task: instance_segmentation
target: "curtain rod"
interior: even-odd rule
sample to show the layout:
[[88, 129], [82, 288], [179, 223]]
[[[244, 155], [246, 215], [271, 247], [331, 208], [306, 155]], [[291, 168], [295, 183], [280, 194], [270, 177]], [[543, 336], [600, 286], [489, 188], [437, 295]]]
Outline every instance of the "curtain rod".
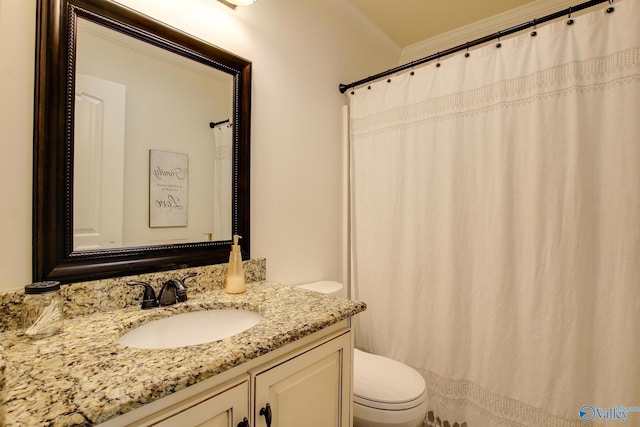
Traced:
[[[457, 52], [468, 49], [523, 30], [567, 15], [569, 18], [568, 24], [572, 24], [571, 14], [590, 7], [606, 2], [613, 4], [613, 0], [590, 0], [585, 2], [550, 14], [542, 17], [534, 19], [477, 39], [465, 43], [431, 55], [365, 78], [349, 84], [339, 84], [339, 89], [340, 93], [344, 93], [349, 89], [393, 74], [426, 63], [435, 59], [439, 59]], [[605, 10], [609, 13], [614, 11], [613, 5]]]

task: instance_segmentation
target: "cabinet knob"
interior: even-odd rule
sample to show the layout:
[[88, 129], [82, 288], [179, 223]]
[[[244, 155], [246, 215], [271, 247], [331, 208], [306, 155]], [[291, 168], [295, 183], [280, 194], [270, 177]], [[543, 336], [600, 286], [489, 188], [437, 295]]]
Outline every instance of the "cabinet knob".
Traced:
[[250, 427], [249, 421], [248, 421], [247, 417], [244, 417], [242, 421], [236, 426], [239, 427]]
[[259, 414], [260, 415], [265, 417], [265, 419], [267, 427], [271, 427], [272, 413], [271, 408], [269, 403], [267, 403], [265, 407], [260, 409]]

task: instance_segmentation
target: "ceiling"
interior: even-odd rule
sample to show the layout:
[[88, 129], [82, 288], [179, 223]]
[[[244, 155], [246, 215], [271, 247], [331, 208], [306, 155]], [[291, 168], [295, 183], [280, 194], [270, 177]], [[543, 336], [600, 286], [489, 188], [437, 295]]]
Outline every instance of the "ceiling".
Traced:
[[359, 11], [402, 48], [452, 30], [526, 4], [537, 0], [491, 0], [487, 1], [469, 0], [349, 0]]

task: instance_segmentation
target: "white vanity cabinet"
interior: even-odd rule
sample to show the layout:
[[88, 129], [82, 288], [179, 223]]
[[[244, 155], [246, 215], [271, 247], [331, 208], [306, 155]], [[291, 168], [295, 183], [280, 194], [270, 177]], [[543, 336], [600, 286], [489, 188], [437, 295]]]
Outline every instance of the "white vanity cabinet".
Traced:
[[250, 372], [253, 392], [253, 418], [255, 427], [327, 427], [331, 426], [342, 427], [350, 427], [351, 383], [351, 370], [352, 356], [350, 331], [307, 350], [273, 362]]
[[152, 425], [165, 427], [188, 426], [215, 427], [225, 427], [241, 425], [243, 420], [248, 420], [249, 412], [249, 383], [246, 378], [237, 384], [231, 384], [226, 387], [219, 387], [199, 398], [183, 402], [176, 409], [178, 413]]
[[101, 427], [125, 426], [130, 427], [154, 426], [171, 427], [187, 427], [191, 426], [208, 427], [247, 427], [241, 423], [245, 420], [249, 421], [250, 411], [250, 377], [246, 373], [228, 381], [221, 382], [216, 378], [210, 378], [194, 385], [107, 421], [97, 426]]
[[101, 426], [158, 426], [255, 427], [268, 427], [266, 416], [259, 413], [269, 404], [271, 412], [271, 427], [351, 427], [352, 356], [353, 352], [352, 334], [347, 321], [343, 321], [234, 368], [123, 415], [108, 421]]

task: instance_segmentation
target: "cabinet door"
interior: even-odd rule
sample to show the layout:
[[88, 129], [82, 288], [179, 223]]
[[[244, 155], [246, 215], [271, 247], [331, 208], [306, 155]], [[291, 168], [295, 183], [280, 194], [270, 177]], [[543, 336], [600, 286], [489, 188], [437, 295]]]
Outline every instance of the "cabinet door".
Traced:
[[252, 373], [255, 395], [253, 414], [255, 427], [268, 427], [266, 417], [260, 414], [261, 410], [266, 413], [268, 403], [271, 413], [271, 427], [348, 427], [350, 423], [351, 381], [351, 361], [352, 357], [350, 332], [346, 332], [332, 340], [287, 359], [280, 363]]
[[192, 426], [209, 427], [224, 427], [237, 426], [245, 417], [249, 418], [249, 386], [248, 381], [245, 381], [228, 389], [217, 390], [210, 396], [191, 405], [185, 403], [184, 408], [178, 413], [154, 425], [158, 426], [173, 427], [179, 426], [182, 427]]

